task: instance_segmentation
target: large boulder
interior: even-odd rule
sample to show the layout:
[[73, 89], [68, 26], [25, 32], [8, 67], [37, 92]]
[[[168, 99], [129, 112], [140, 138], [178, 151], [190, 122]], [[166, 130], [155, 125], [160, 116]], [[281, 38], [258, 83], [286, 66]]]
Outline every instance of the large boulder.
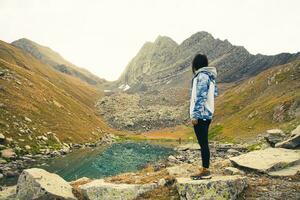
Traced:
[[281, 148], [266, 148], [268, 149], [254, 151], [234, 157], [229, 158], [231, 162], [241, 167], [243, 167], [255, 170], [262, 172], [269, 172], [279, 170], [293, 165], [300, 160], [300, 150], [292, 150]]
[[157, 187], [157, 184], [146, 184], [142, 185], [134, 184], [118, 184], [106, 182], [105, 183], [104, 179], [98, 179], [83, 185], [79, 186], [79, 187], [84, 198], [88, 200], [104, 200], [102, 199], [109, 200], [131, 200], [136, 198], [141, 194], [145, 192], [153, 189]]
[[176, 186], [181, 200], [198, 200], [219, 199], [232, 199], [230, 200], [236, 199], [239, 194], [247, 187], [247, 181], [246, 177], [238, 176], [213, 176], [213, 178], [208, 180], [193, 180], [189, 178], [176, 178]]
[[72, 192], [72, 187], [62, 178], [58, 174], [50, 173], [42, 169], [36, 168], [30, 168], [32, 169], [27, 169], [22, 172], [18, 180], [17, 187], [17, 199], [22, 200], [36, 199], [43, 200], [58, 200], [56, 199], [65, 200], [76, 200], [76, 199]]
[[275, 147], [281, 148], [285, 148], [292, 149], [300, 148], [300, 124], [297, 128], [292, 131], [291, 136], [290, 138], [286, 140], [275, 144]]

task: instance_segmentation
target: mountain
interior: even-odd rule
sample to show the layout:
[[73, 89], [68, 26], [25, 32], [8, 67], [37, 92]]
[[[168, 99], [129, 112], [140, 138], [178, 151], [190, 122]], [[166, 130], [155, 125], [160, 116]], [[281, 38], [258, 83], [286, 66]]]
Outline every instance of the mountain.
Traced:
[[153, 42], [146, 42], [138, 53], [129, 63], [119, 79], [110, 88], [118, 91], [99, 100], [97, 104], [98, 111], [109, 124], [118, 129], [140, 132], [151, 131], [156, 131], [155, 135], [164, 134], [162, 128], [173, 128], [179, 125], [180, 134], [185, 133], [192, 136], [189, 126], [181, 127], [189, 121], [189, 104], [190, 82], [192, 75], [190, 64], [195, 54], [202, 53], [207, 54], [211, 65], [218, 69], [218, 86], [220, 90], [220, 95], [216, 100], [216, 111], [211, 130], [211, 137], [245, 138], [254, 136], [270, 128], [286, 128], [300, 119], [299, 112], [300, 106], [299, 91], [299, 73], [300, 53], [292, 54], [286, 53], [270, 56], [258, 54], [253, 56], [244, 47], [232, 45], [229, 41], [216, 39], [210, 34], [206, 32], [198, 32], [187, 39], [179, 45], [169, 37], [160, 36]]
[[[276, 128], [281, 128], [286, 131], [300, 123], [300, 59], [282, 65], [275, 66], [262, 72], [255, 76], [235, 83], [219, 83], [220, 94], [216, 99], [216, 110], [213, 122], [210, 131], [210, 137], [215, 137], [221, 139], [225, 138], [231, 141], [236, 139], [251, 138], [269, 129]], [[169, 130], [160, 130], [163, 128], [172, 127], [171, 134], [173, 138], [177, 134], [184, 138], [184, 133], [188, 136], [193, 135], [190, 126], [181, 126], [189, 123], [189, 91], [187, 88], [172, 87], [164, 89], [139, 92], [118, 92], [104, 97], [98, 101], [97, 106], [101, 115], [114, 127], [118, 129], [125, 130], [123, 129], [139, 132], [150, 131], [142, 136], [152, 135], [151, 130], [158, 130], [153, 133], [156, 137], [162, 137]]]
[[[12, 138], [13, 144], [23, 148], [27, 143], [33, 148], [43, 148], [39, 144], [39, 137], [51, 132], [55, 134], [63, 142], [85, 142], [97, 139], [110, 130], [97, 115], [94, 105], [97, 99], [102, 97], [102, 92], [95, 87], [88, 84], [72, 76], [54, 70], [52, 66], [44, 63], [29, 54], [14, 46], [0, 40], [0, 133], [7, 138]], [[49, 140], [48, 142], [50, 146], [54, 142]]]
[[185, 82], [190, 80], [182, 78], [190, 76], [191, 72], [190, 64], [195, 54], [200, 53], [207, 55], [211, 66], [215, 66], [218, 70], [219, 74], [218, 81], [226, 83], [237, 81], [248, 78], [257, 74], [260, 72], [273, 66], [284, 64], [294, 60], [300, 58], [300, 53], [295, 54], [283, 53], [277, 55], [269, 56], [259, 54], [255, 55], [250, 54], [244, 47], [232, 45], [228, 40], [215, 39], [212, 35], [206, 32], [198, 32], [182, 42], [181, 44], [178, 44], [169, 37], [160, 36], [153, 42], [149, 42], [145, 43], [137, 54], [129, 63], [116, 84], [125, 84], [137, 90], [143, 90], [147, 88], [164, 86], [166, 84], [171, 84], [171, 86], [181, 85], [186, 83], [180, 82], [174, 82], [175, 77], [177, 79], [181, 79]]
[[82, 68], [78, 67], [66, 60], [58, 53], [49, 48], [50, 47], [43, 46], [37, 43], [25, 38], [23, 38], [10, 43], [14, 46], [20, 48], [30, 54], [44, 63], [49, 65], [53, 67], [55, 69], [61, 72], [78, 78], [92, 85], [95, 85], [104, 83], [106, 81], [103, 79], [101, 79], [90, 72]]

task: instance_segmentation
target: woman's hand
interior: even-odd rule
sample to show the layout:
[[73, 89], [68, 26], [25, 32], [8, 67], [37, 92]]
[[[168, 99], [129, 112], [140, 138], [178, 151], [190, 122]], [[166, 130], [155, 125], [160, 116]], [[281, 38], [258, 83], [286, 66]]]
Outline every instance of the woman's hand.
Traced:
[[198, 120], [196, 119], [192, 119], [191, 122], [193, 126], [194, 124], [194, 126], [198, 124]]

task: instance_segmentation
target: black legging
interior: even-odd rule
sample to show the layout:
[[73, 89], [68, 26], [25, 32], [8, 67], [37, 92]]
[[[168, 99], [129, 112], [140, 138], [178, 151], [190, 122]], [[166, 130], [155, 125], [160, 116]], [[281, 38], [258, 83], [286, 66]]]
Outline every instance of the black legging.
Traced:
[[199, 144], [201, 148], [202, 166], [206, 168], [209, 168], [210, 156], [210, 152], [208, 142], [208, 131], [211, 120], [207, 120], [205, 121], [201, 119], [198, 119], [198, 124], [194, 126], [194, 130]]

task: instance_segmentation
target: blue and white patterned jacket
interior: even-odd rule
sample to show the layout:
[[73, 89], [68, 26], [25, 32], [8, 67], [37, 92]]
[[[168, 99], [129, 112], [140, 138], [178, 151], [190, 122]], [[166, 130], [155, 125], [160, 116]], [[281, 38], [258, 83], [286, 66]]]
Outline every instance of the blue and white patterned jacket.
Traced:
[[190, 104], [190, 118], [193, 119], [212, 119], [214, 111], [214, 99], [218, 94], [218, 89], [216, 83], [217, 72], [215, 67], [203, 67], [196, 71], [193, 79], [192, 80], [192, 86]]

